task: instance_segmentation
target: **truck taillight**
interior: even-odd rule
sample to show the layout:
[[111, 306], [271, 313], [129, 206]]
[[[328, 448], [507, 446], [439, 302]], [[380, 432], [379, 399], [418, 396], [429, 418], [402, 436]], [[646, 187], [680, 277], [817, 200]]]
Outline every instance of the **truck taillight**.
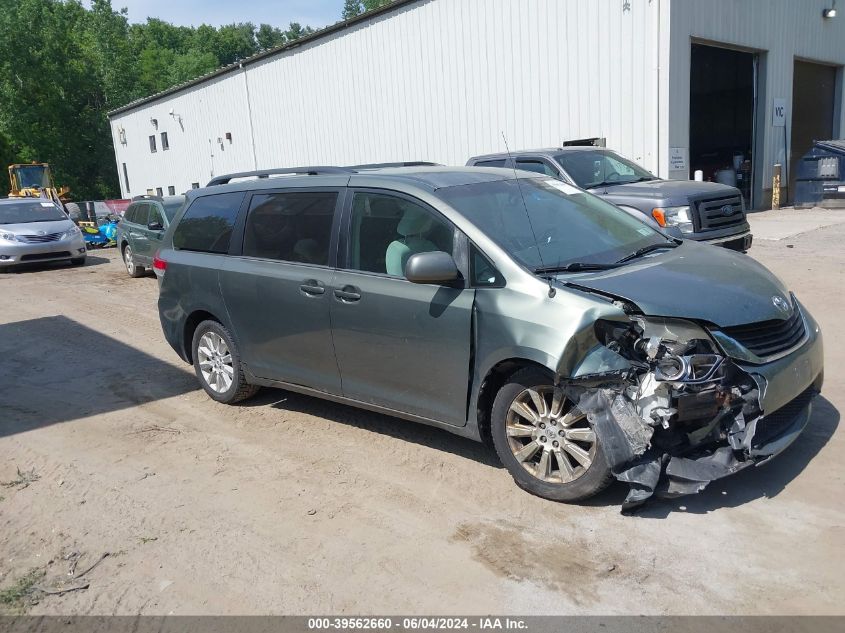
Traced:
[[160, 252], [157, 252], [154, 257], [153, 262], [153, 266], [154, 272], [158, 275], [162, 275], [165, 273], [167, 266], [166, 260], [161, 257]]

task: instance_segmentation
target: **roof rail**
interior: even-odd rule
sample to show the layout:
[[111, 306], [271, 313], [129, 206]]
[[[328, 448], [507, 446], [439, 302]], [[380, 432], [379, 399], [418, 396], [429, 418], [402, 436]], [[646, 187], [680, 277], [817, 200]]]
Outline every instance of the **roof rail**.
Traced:
[[348, 168], [329, 166], [306, 166], [302, 167], [259, 170], [235, 173], [219, 176], [214, 178], [208, 182], [207, 187], [226, 184], [230, 182], [232, 179], [254, 177], [261, 178], [268, 178], [272, 175], [287, 174], [319, 175], [326, 174], [348, 174], [353, 173], [352, 169]]
[[163, 202], [163, 197], [158, 195], [150, 194], [142, 194], [134, 196], [131, 200], [133, 202], [143, 200], [153, 200]]
[[353, 170], [366, 169], [374, 169], [396, 167], [436, 166], [442, 166], [442, 164], [424, 161], [407, 161], [403, 162], [391, 162], [381, 163], [363, 164], [350, 166], [347, 168]]

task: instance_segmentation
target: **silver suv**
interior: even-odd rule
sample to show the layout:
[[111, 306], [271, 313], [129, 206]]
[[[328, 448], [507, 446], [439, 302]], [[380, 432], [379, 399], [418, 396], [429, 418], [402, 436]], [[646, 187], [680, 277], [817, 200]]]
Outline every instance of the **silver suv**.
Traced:
[[772, 457], [794, 440], [809, 420], [810, 402], [822, 384], [822, 340], [818, 325], [782, 282], [756, 261], [726, 249], [669, 238], [594, 195], [547, 176], [504, 169], [423, 167], [385, 169], [299, 168], [216, 178], [205, 188], [191, 191], [168, 229], [153, 263], [160, 285], [159, 312], [165, 336], [179, 355], [193, 365], [200, 384], [212, 399], [230, 404], [251, 396], [261, 386], [279, 387], [427, 424], [491, 444], [520, 487], [548, 499], [571, 501], [593, 496], [615, 477], [632, 486], [625, 506], [635, 506], [655, 493], [673, 495], [697, 492], [711, 481]]

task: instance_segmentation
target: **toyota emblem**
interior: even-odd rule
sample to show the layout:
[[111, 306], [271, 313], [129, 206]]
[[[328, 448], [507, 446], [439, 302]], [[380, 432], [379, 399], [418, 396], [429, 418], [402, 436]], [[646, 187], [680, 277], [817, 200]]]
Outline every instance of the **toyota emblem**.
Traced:
[[38, 235], [42, 236], [46, 235], [46, 232], [42, 230], [40, 231], [38, 231]]
[[789, 303], [785, 299], [780, 296], [772, 296], [772, 301], [773, 305], [781, 311], [788, 314], [791, 310]]

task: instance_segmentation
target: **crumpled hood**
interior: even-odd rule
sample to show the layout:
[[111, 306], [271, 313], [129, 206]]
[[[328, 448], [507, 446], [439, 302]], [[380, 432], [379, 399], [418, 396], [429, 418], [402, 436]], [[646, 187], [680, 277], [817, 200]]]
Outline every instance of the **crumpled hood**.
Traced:
[[715, 197], [733, 195], [738, 195], [739, 191], [734, 187], [718, 183], [683, 180], [655, 180], [626, 184], [601, 187], [590, 191], [594, 193], [606, 195], [635, 196], [653, 198]]
[[645, 315], [682, 318], [704, 321], [725, 327], [782, 318], [789, 316], [775, 306], [773, 298], [778, 295], [791, 303], [789, 292], [780, 280], [767, 269], [749, 256], [716, 246], [686, 241], [670, 251], [647, 256], [619, 268], [601, 272], [560, 276], [559, 280], [568, 285], [593, 290], [627, 300], [637, 306]]

